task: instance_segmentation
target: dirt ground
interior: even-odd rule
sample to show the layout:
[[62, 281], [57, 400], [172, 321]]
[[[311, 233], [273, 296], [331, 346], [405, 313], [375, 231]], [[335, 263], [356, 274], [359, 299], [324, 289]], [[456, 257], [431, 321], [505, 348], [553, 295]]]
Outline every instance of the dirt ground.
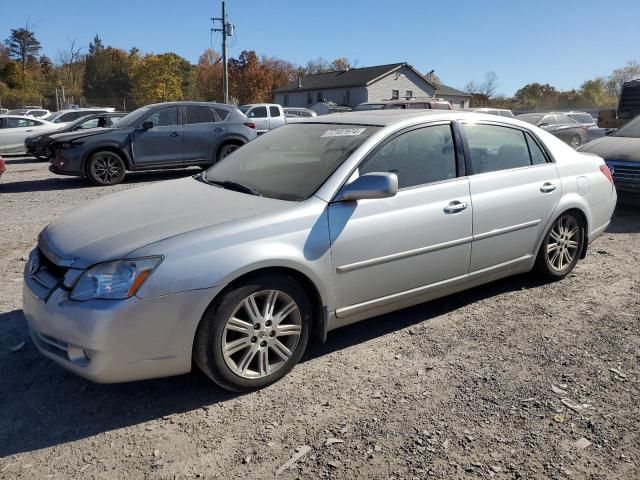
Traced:
[[[592, 245], [587, 257], [565, 281], [546, 285], [527, 275], [512, 278], [332, 332], [325, 344], [312, 344], [302, 363], [285, 379], [262, 391], [238, 396], [219, 389], [198, 372], [177, 377], [118, 385], [97, 385], [70, 374], [39, 355], [30, 341], [21, 310], [21, 271], [39, 231], [53, 219], [85, 201], [117, 191], [194, 173], [190, 171], [136, 174], [116, 188], [92, 188], [79, 179], [52, 176], [44, 163], [13, 157], [0, 184], [0, 479], [120, 478], [266, 478], [407, 479], [440, 478], [640, 479], [640, 206], [620, 207], [607, 233]], [[283, 470], [292, 457], [300, 458]]]

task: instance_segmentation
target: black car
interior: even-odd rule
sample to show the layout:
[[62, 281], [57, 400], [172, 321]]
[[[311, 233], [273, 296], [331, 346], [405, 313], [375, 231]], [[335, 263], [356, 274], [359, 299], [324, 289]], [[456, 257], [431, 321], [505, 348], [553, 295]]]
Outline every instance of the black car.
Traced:
[[518, 115], [516, 118], [539, 127], [557, 137], [574, 148], [578, 147], [587, 142], [587, 129], [574, 119], [560, 113], [530, 113]]
[[150, 105], [140, 108], [121, 118], [113, 128], [97, 129], [57, 135], [50, 147], [53, 153], [49, 170], [56, 174], [87, 177], [95, 185], [111, 185], [119, 183], [123, 180], [127, 171], [151, 170], [195, 166], [206, 167], [227, 156], [233, 151], [256, 137], [256, 125], [248, 120], [237, 108], [229, 105], [204, 102], [170, 102]]
[[615, 186], [621, 196], [640, 196], [640, 115], [612, 134], [592, 141], [580, 147], [578, 151], [592, 153], [602, 157], [612, 172]]
[[66, 126], [60, 129], [50, 132], [32, 136], [26, 138], [25, 143], [26, 151], [31, 155], [42, 160], [48, 160], [51, 155], [49, 144], [58, 137], [56, 135], [82, 130], [86, 130], [96, 128], [105, 128], [112, 127], [116, 121], [125, 116], [127, 113], [112, 112], [84, 116], [70, 123]]

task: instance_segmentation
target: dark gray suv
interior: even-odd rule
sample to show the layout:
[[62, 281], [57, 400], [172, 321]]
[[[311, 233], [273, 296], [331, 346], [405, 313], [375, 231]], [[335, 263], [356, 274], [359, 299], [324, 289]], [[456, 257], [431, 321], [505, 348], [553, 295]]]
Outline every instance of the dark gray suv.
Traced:
[[112, 185], [122, 182], [127, 171], [133, 171], [201, 166], [209, 166], [256, 137], [256, 127], [237, 108], [229, 105], [204, 102], [172, 102], [148, 105], [135, 110], [118, 121], [114, 128], [93, 129], [57, 136], [50, 146], [52, 153], [50, 171], [57, 174], [87, 177], [95, 185]]

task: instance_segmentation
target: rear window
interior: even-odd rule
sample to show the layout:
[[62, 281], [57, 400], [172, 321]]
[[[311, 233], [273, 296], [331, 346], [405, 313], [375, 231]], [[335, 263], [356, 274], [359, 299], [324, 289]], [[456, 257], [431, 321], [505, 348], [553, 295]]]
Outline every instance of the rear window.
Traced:
[[580, 123], [589, 124], [595, 124], [595, 121], [590, 115], [586, 114], [568, 114], [569, 117], [572, 118]]
[[281, 116], [279, 107], [271, 106], [269, 108], [269, 112], [271, 117], [279, 117]]
[[373, 104], [369, 103], [371, 104], [361, 104], [357, 106], [352, 110], [355, 111], [362, 111], [385, 109], [385, 104]]

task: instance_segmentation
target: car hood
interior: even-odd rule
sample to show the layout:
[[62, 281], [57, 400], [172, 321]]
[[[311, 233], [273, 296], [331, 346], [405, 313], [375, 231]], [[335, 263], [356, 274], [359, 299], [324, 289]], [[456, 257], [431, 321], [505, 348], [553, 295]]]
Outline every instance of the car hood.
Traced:
[[108, 133], [117, 129], [113, 128], [94, 128], [92, 129], [85, 129], [81, 131], [70, 132], [56, 133], [50, 136], [52, 139], [58, 141], [70, 141], [82, 138]]
[[196, 230], [241, 220], [258, 215], [280, 212], [298, 203], [272, 199], [237, 192], [204, 183], [190, 177], [184, 179], [162, 182], [150, 186], [132, 189], [102, 198], [72, 211], [48, 225], [41, 233], [39, 243], [57, 256], [70, 262], [77, 268], [83, 268], [102, 261], [124, 258], [128, 253], [155, 242]]
[[608, 136], [594, 140], [584, 145], [580, 149], [581, 152], [586, 152], [595, 154], [607, 160], [633, 161], [640, 162], [640, 138]]

